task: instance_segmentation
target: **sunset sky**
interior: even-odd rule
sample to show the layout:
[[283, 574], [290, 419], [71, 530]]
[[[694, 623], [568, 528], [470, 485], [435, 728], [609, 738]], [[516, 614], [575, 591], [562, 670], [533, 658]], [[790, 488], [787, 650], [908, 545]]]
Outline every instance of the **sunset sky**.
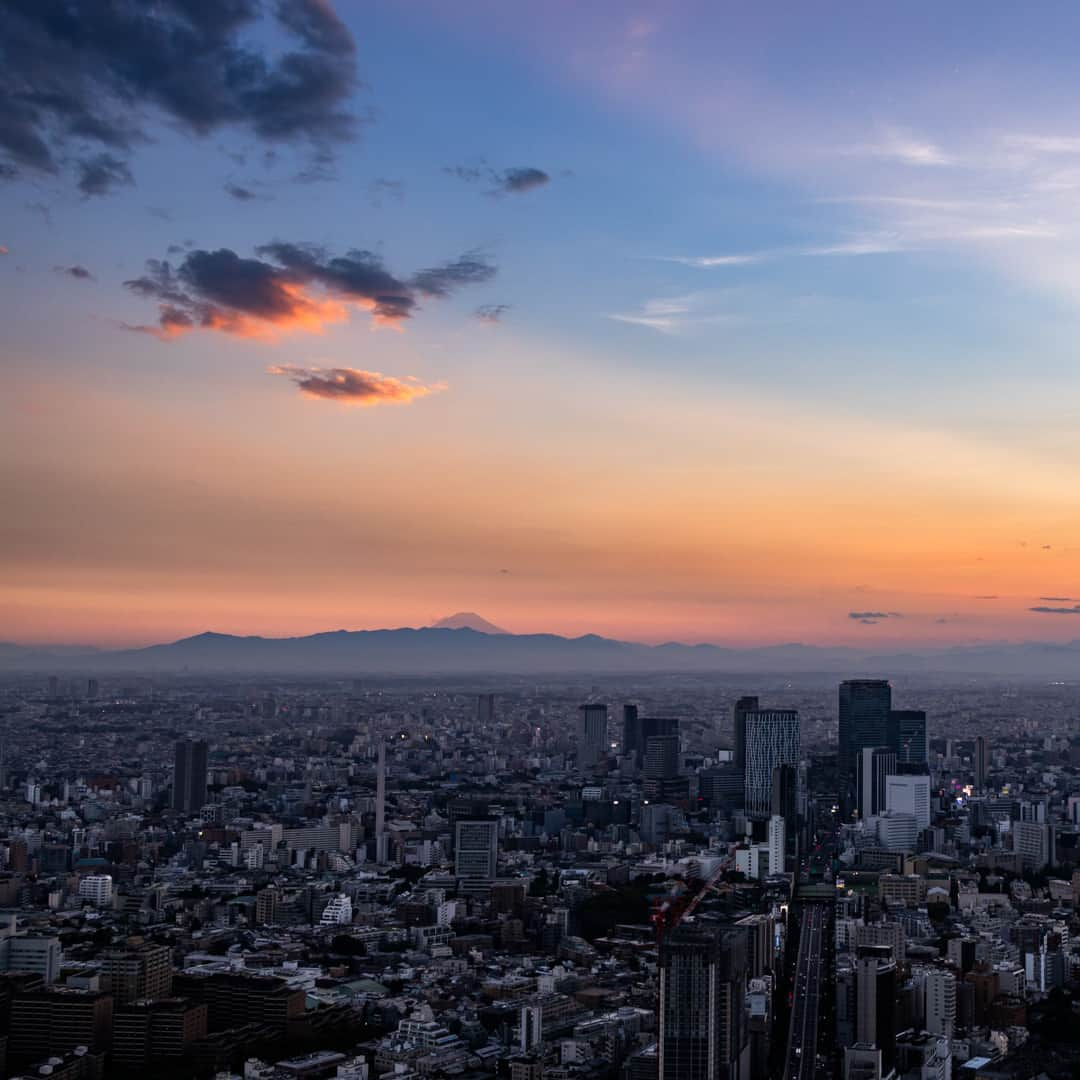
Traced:
[[991, 3], [824, 4], [397, 2], [223, 0], [218, 4], [79, 1], [66, 19], [55, 0], [15, 0], [0, 16], [0, 307], [2, 311], [0, 640], [129, 645], [214, 631], [276, 635], [423, 624], [464, 608], [514, 632], [594, 633], [652, 642], [887, 644], [1080, 639], [1080, 6]]

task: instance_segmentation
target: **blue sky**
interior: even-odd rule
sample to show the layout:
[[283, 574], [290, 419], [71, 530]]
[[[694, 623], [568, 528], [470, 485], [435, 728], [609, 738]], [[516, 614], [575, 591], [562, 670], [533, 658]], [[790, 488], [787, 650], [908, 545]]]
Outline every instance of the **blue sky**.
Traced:
[[[1080, 109], [1072, 50], [1080, 14], [1070, 5], [773, 6], [765, 12], [715, 4], [338, 4], [358, 79], [335, 104], [355, 116], [355, 139], [268, 138], [262, 118], [222, 111], [202, 134], [152, 96], [127, 103], [142, 129], [124, 153], [133, 180], [89, 197], [75, 182], [85, 143], [56, 141], [54, 174], [25, 163], [3, 186], [2, 260], [10, 507], [3, 637], [138, 642], [207, 628], [271, 632], [423, 622], [463, 607], [511, 628], [724, 641], [952, 641], [1073, 635], [1067, 612], [1034, 612], [1042, 596], [1078, 592], [1076, 346], [1080, 289]], [[155, 339], [163, 291], [131, 290], [152, 258], [180, 269], [192, 252], [225, 250], [254, 261], [302, 298], [307, 324], [219, 306], [234, 322]], [[327, 265], [300, 279], [258, 249], [277, 241], [319, 246], [327, 260], [355, 248], [375, 255], [415, 308], [375, 328], [362, 295], [337, 292]], [[238, 40], [272, 57], [297, 44], [265, 4], [238, 27]], [[468, 281], [451, 269], [444, 295], [424, 294], [415, 275], [468, 256], [476, 265]], [[91, 104], [108, 107], [109, 83], [92, 81], [109, 48], [85, 61]], [[514, 168], [539, 170], [545, 180], [518, 190], [496, 190]], [[337, 27], [328, 5], [299, 0], [291, 7]], [[333, 155], [319, 179], [299, 179], [319, 148]], [[202, 311], [210, 293], [187, 294], [188, 312]]]

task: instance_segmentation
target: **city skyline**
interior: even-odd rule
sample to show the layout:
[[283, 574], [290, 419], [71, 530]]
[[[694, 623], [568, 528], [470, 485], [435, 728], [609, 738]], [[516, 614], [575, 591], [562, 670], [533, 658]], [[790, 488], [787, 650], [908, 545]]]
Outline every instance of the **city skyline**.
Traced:
[[[328, 5], [309, 0], [291, 22], [254, 3], [198, 26], [172, 10], [153, 19], [200, 44], [199, 93], [179, 94], [123, 55], [125, 37], [80, 6], [90, 42], [68, 84], [61, 29], [11, 8], [0, 25], [19, 46], [0, 89], [15, 99], [36, 70], [102, 123], [65, 126], [40, 100], [0, 142], [5, 378], [0, 641], [137, 645], [211, 630], [268, 635], [426, 624], [451, 610], [480, 610], [507, 630], [746, 645], [791, 641], [866, 646], [1072, 639], [1080, 634], [1075, 412], [1080, 118], [1069, 100], [1078, 80], [1068, 50], [1080, 13], [952, 6], [946, 15], [925, 9], [746, 12], [686, 1], [658, 8], [462, 5]], [[243, 48], [259, 76], [246, 97], [228, 95], [224, 43]], [[326, 72], [325, 84], [280, 84], [282, 47]], [[161, 38], [153, 62], [192, 88]]]

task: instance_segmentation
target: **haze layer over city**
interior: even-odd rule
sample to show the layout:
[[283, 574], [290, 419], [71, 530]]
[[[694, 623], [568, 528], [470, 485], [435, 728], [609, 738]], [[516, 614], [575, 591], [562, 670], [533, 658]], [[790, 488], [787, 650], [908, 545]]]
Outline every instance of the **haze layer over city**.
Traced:
[[793, 4], [318, 0], [0, 0], [0, 440], [0, 1077], [66, 1080], [1077, 1080], [1080, 1074], [1080, 387], [1076, 366], [1080, 136], [1079, 9], [1064, 4]]

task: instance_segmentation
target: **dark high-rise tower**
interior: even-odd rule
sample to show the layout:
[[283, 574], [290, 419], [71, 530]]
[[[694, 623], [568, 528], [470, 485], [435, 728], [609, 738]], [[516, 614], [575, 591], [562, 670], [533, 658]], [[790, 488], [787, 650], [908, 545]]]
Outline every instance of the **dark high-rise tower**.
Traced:
[[989, 746], [986, 738], [980, 735], [975, 739], [974, 758], [975, 786], [977, 790], [985, 790], [989, 768]]
[[208, 743], [200, 740], [181, 740], [176, 742], [172, 800], [173, 810], [184, 813], [195, 813], [207, 803]]
[[755, 696], [744, 696], [737, 700], [734, 707], [734, 758], [737, 769], [743, 770], [745, 766], [745, 718], [747, 713], [755, 711], [759, 708], [759, 699]]
[[926, 771], [928, 756], [926, 712], [921, 710], [890, 710], [888, 718], [887, 745], [896, 753], [898, 769], [902, 772], [922, 773]]
[[623, 705], [623, 738], [622, 753], [626, 756], [633, 758], [635, 765], [640, 766], [643, 747], [642, 730], [638, 707], [632, 704]]
[[595, 768], [603, 758], [607, 756], [608, 748], [607, 722], [608, 718], [608, 705], [600, 703], [588, 703], [580, 706], [580, 723], [578, 753], [578, 767], [584, 769]]
[[680, 775], [681, 755], [680, 736], [676, 733], [651, 735], [645, 740], [644, 780], [643, 793], [650, 800], [666, 802], [688, 798], [689, 793], [689, 778]]
[[876, 1046], [882, 1053], [883, 1073], [890, 1071], [895, 1057], [897, 976], [896, 965], [887, 946], [867, 946], [859, 948], [855, 964], [857, 1005], [856, 1022], [856, 1035], [858, 1042]]
[[887, 745], [889, 720], [891, 708], [891, 686], [887, 680], [848, 680], [841, 683], [839, 689], [839, 730], [838, 767], [849, 798], [854, 791], [857, 755], [860, 749]]
[[477, 699], [477, 710], [476, 714], [478, 726], [484, 729], [489, 727], [494, 723], [495, 717], [495, 695], [492, 693], [480, 693]]
[[742, 1075], [741, 1064], [745, 1063], [747, 1042], [744, 1015], [747, 961], [746, 928], [698, 920], [693, 925], [683, 924], [668, 932], [661, 945], [659, 956], [658, 1080], [731, 1080]]

